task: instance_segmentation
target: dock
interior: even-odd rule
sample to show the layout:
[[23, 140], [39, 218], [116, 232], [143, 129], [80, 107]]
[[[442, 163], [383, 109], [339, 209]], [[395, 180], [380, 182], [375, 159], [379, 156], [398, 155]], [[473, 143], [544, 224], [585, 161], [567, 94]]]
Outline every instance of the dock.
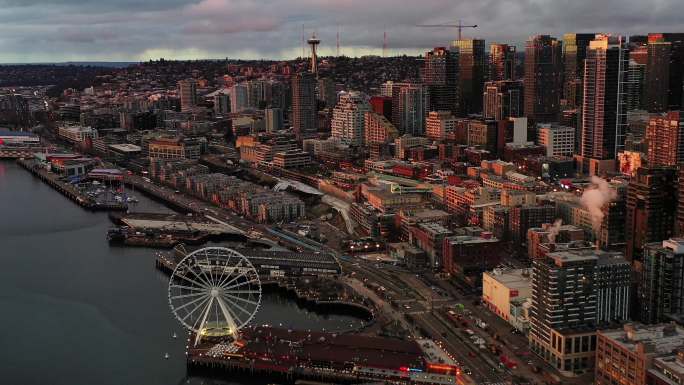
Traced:
[[83, 208], [93, 211], [127, 211], [129, 206], [125, 203], [100, 203], [88, 196], [72, 185], [61, 180], [59, 176], [50, 172], [38, 164], [35, 160], [29, 159], [18, 159], [17, 162], [20, 166], [28, 171], [48, 185]]
[[32, 158], [36, 152], [44, 152], [46, 148], [42, 147], [2, 147], [0, 150], [0, 159], [13, 159], [28, 158]]
[[195, 245], [200, 245], [210, 241], [245, 241], [246, 237], [240, 232], [236, 232], [232, 226], [220, 223], [200, 214], [190, 215], [147, 213], [130, 213], [123, 216], [111, 214], [110, 219], [120, 227], [108, 231], [108, 238], [110, 242], [131, 246], [171, 248], [178, 244]]

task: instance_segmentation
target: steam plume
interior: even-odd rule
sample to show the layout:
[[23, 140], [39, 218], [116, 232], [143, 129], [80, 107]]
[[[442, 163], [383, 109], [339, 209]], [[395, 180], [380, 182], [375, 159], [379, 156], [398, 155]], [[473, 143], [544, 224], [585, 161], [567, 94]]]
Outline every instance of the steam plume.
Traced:
[[548, 235], [549, 243], [555, 243], [556, 238], [560, 231], [560, 229], [562, 225], [562, 219], [556, 219], [551, 227], [547, 228], [549, 233]]
[[616, 199], [617, 195], [616, 190], [612, 188], [606, 180], [596, 176], [592, 176], [591, 179], [592, 186], [584, 190], [581, 198], [581, 202], [584, 208], [588, 210], [591, 216], [593, 230], [597, 233], [599, 232], [604, 216], [602, 209], [605, 205]]

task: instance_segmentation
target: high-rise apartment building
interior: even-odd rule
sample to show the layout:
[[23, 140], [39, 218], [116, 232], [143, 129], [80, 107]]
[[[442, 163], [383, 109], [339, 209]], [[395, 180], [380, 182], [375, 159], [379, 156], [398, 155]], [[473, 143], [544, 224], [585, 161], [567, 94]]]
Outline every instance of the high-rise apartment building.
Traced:
[[459, 109], [461, 114], [465, 115], [482, 112], [482, 101], [481, 97], [485, 78], [486, 64], [485, 41], [477, 39], [461, 39], [452, 42], [452, 47], [458, 49], [459, 57]]
[[271, 83], [265, 80], [259, 79], [244, 82], [247, 90], [247, 108], [254, 109], [262, 109], [271, 104], [270, 103], [272, 98], [272, 92]]
[[557, 121], [560, 110], [560, 101], [562, 90], [563, 67], [562, 62], [562, 42], [548, 35], [537, 35], [529, 39], [526, 44], [525, 59], [524, 93], [525, 115], [536, 123]]
[[326, 108], [332, 108], [336, 105], [337, 101], [337, 94], [335, 85], [334, 81], [330, 78], [320, 78], [318, 81], [318, 99], [324, 102]]
[[547, 123], [542, 123], [538, 125], [537, 132], [537, 144], [546, 147], [546, 155], [550, 157], [571, 157], [574, 155], [575, 143], [575, 129], [572, 127], [562, 126], [557, 124]]
[[629, 56], [622, 36], [596, 35], [596, 39], [591, 41], [586, 53], [583, 93], [581, 155], [585, 158], [604, 160], [616, 158], [617, 154], [624, 146], [624, 136], [626, 131], [627, 119], [625, 87], [627, 80], [627, 72]]
[[648, 35], [647, 53], [647, 59], [645, 89], [645, 108], [651, 112], [664, 112], [670, 110], [679, 110], [684, 109], [684, 33], [657, 33]]
[[365, 144], [367, 145], [392, 143], [399, 135], [398, 131], [394, 126], [385, 116], [372, 111], [365, 113], [364, 120], [364, 126]]
[[488, 80], [491, 81], [516, 80], [516, 47], [506, 44], [493, 43], [490, 44], [489, 57], [489, 73]]
[[684, 113], [677, 111], [671, 111], [666, 114], [651, 117], [647, 129], [646, 137], [648, 144], [648, 161], [650, 166], [675, 166], [684, 162]]
[[292, 128], [297, 137], [301, 139], [315, 134], [318, 130], [317, 123], [316, 83], [315, 76], [309, 72], [296, 73], [292, 78], [292, 114], [291, 118]]
[[601, 226], [598, 232], [596, 242], [601, 250], [624, 250], [625, 246], [626, 201], [628, 186], [628, 182], [619, 182], [615, 180], [611, 182], [611, 187], [615, 189], [616, 197], [611, 201], [602, 207], [603, 218], [601, 222]]
[[277, 131], [282, 129], [283, 125], [283, 116], [281, 108], [269, 108], [264, 110], [266, 131], [271, 132]]
[[229, 90], [230, 99], [231, 103], [231, 112], [241, 112], [248, 108], [248, 90], [246, 85], [242, 83], [238, 83], [233, 85]]
[[638, 293], [640, 314], [639, 320], [644, 323], [653, 323], [666, 322], [669, 315], [679, 315], [684, 313], [684, 238], [673, 238], [660, 242], [646, 244], [643, 249], [642, 270], [638, 284]]
[[373, 111], [384, 116], [388, 119], [392, 119], [392, 96], [374, 96], [370, 98], [370, 103]]
[[641, 110], [643, 106], [643, 95], [645, 83], [645, 77], [646, 65], [639, 63], [631, 58], [633, 51], [630, 50], [630, 58], [628, 68], [626, 91], [626, 107], [627, 111]]
[[625, 231], [627, 244], [626, 257], [630, 260], [641, 260], [642, 251], [645, 244], [653, 242], [658, 242], [673, 237], [677, 204], [677, 173], [675, 167], [641, 167], [636, 171], [636, 175], [630, 180], [627, 196], [626, 226]]
[[392, 90], [393, 94], [392, 99], [392, 122], [402, 135], [407, 134], [415, 136], [420, 136], [424, 134], [426, 117], [429, 110], [430, 97], [428, 87], [423, 84], [417, 83], [394, 83]]
[[584, 73], [584, 61], [586, 57], [586, 51], [589, 46], [590, 41], [594, 40], [596, 34], [592, 33], [584, 33], [580, 34], [574, 33], [569, 33], [563, 35], [563, 51], [564, 73], [564, 98], [570, 107], [577, 107], [581, 106], [582, 100], [582, 88]]
[[363, 144], [365, 137], [364, 133], [365, 113], [371, 111], [371, 108], [366, 97], [362, 93], [355, 91], [340, 94], [339, 101], [333, 110], [331, 125], [331, 136], [336, 139], [345, 144], [358, 146]]
[[439, 47], [425, 53], [422, 74], [423, 83], [427, 86], [430, 94], [430, 100], [429, 111], [450, 111], [457, 114], [458, 108], [459, 62], [459, 51], [454, 49], [450, 50], [443, 47]]
[[179, 91], [181, 104], [181, 111], [185, 112], [190, 111], [197, 105], [197, 93], [196, 89], [197, 85], [196, 81], [193, 79], [186, 79], [178, 82]]
[[222, 92], [218, 92], [214, 97], [214, 113], [217, 115], [225, 115], [231, 112], [231, 108], [230, 97], [227, 93]]
[[455, 130], [456, 122], [457, 120], [450, 111], [431, 111], [428, 115], [426, 122], [426, 136], [431, 139], [438, 140], [442, 140], [446, 139], [447, 135]]
[[679, 167], [678, 178], [678, 198], [676, 219], [675, 228], [675, 234], [678, 236], [684, 236], [684, 167]]
[[544, 257], [533, 260], [532, 283], [532, 305], [530, 309], [530, 328], [529, 339], [532, 350], [565, 375], [574, 375], [592, 370], [596, 346], [596, 331], [598, 326], [613, 321], [624, 320], [628, 318], [631, 267], [620, 253], [609, 253], [596, 250], [579, 250], [550, 253]]
[[483, 116], [488, 119], [500, 120], [504, 120], [510, 117], [519, 117], [523, 115], [523, 83], [520, 81], [503, 80], [501, 81], [490, 81], [485, 83], [485, 89], [483, 95]]

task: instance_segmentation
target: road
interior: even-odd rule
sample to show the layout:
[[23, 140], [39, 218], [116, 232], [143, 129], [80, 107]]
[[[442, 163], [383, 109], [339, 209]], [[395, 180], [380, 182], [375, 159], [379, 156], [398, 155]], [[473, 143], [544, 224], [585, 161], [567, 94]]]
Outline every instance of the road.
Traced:
[[[380, 264], [355, 258], [353, 263], [340, 261], [346, 272], [354, 272], [357, 276], [342, 278], [355, 290], [375, 303], [385, 316], [398, 322], [414, 336], [418, 335], [417, 325], [428, 333], [428, 337], [441, 342], [443, 347], [462, 365], [472, 371], [472, 380], [478, 383], [491, 383], [502, 382], [511, 378], [511, 374], [521, 375], [538, 383], [544, 383], [543, 378], [531, 372], [531, 367], [524, 362], [519, 362], [518, 368], [513, 373], [504, 371], [498, 366], [495, 359], [477, 347], [455, 327], [444, 320], [439, 309], [461, 302], [474, 316], [482, 319], [504, 338], [505, 343], [498, 342], [507, 356], [530, 361], [544, 368], [548, 366], [528, 352], [526, 337], [510, 334], [511, 326], [480, 306], [472, 305], [480, 298], [468, 289], [454, 283], [437, 279], [429, 273], [417, 276], [415, 272], [386, 264]], [[220, 208], [196, 198], [180, 193], [170, 188], [147, 182], [137, 176], [127, 176], [138, 186], [157, 194], [190, 212], [204, 215], [220, 223], [228, 223], [244, 234], [261, 233], [260, 238], [287, 245], [294, 249], [316, 249], [339, 256], [338, 251], [293, 233], [281, 234], [269, 226], [253, 222], [226, 209]], [[395, 293], [391, 300], [397, 304], [396, 308], [364, 285], [364, 278]], [[487, 343], [496, 343], [491, 336], [478, 329], [473, 328]], [[326, 199], [328, 204], [344, 212], [339, 200]], [[410, 314], [416, 321], [415, 325], [407, 321], [405, 314]]]

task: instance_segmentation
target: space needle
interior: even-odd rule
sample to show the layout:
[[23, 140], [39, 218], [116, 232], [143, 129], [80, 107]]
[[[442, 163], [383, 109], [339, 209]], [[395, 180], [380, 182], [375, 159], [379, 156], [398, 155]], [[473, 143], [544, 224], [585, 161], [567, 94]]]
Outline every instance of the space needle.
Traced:
[[320, 43], [320, 39], [316, 38], [315, 31], [312, 35], [312, 37], [307, 40], [308, 43], [311, 47], [311, 68], [310, 66], [311, 71], [315, 76], [317, 79], [318, 77], [317, 54], [316, 51], [317, 47]]

